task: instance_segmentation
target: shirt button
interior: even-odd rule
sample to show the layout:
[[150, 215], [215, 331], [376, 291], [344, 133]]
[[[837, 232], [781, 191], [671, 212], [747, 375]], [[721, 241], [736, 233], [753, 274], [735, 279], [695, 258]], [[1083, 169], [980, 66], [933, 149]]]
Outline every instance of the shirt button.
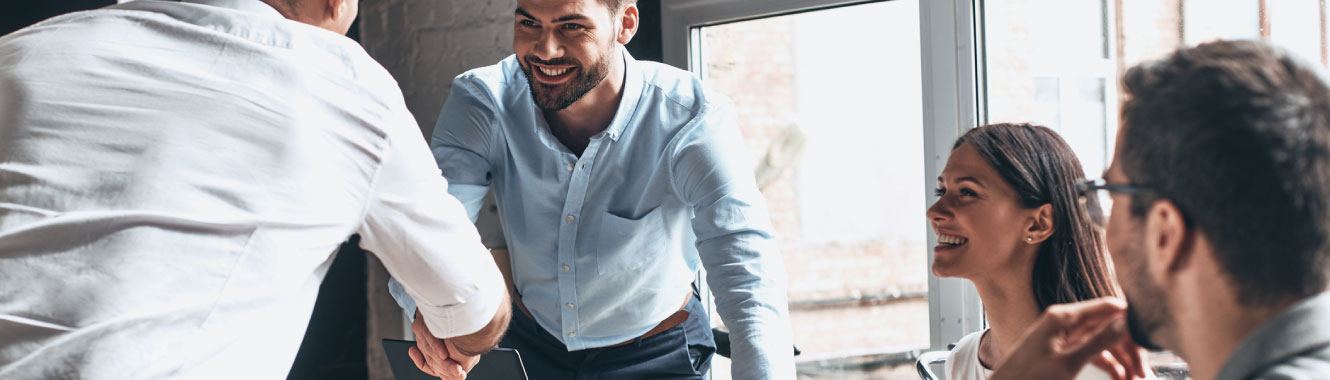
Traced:
[[576, 218], [572, 215], [568, 215], [566, 218], [567, 222], [573, 222], [575, 219]]
[[575, 336], [576, 334], [574, 333], [569, 333], [566, 335], [570, 338], [576, 337]]
[[584, 163], [583, 165], [582, 163], [582, 169], [586, 170], [588, 166], [589, 165]]
[[568, 163], [566, 167], [567, 169], [567, 170], [571, 171], [574, 170], [575, 165], [572, 163]]
[[574, 308], [575, 305], [572, 303], [568, 303], [567, 302], [566, 307], [570, 308]]
[[562, 268], [563, 271], [568, 271], [570, 270], [570, 266], [568, 265], [563, 265]]

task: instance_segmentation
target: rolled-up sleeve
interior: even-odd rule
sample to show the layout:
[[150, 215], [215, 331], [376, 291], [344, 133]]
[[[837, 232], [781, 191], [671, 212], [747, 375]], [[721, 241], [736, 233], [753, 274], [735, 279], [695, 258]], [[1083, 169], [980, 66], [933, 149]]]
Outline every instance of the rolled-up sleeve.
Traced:
[[[464, 74], [455, 79], [452, 90], [441, 112], [432, 135], [430, 145], [437, 170], [433, 174], [436, 178], [441, 174], [447, 181], [446, 192], [461, 203], [469, 220], [474, 223], [477, 219], [490, 183], [491, 174], [487, 151], [492, 138], [495, 108], [491, 99], [483, 95], [483, 91], [476, 88], [468, 74]], [[389, 280], [389, 293], [409, 317], [413, 319], [417, 305], [401, 283], [394, 277]]]
[[709, 104], [681, 134], [672, 151], [674, 155], [671, 163], [672, 179], [676, 192], [694, 208], [692, 227], [697, 238], [697, 249], [707, 273], [706, 278], [715, 296], [718, 312], [730, 331], [732, 346], [732, 376], [737, 379], [794, 379], [792, 343], [786, 296], [786, 272], [773, 235], [765, 200], [756, 185], [750, 160], [728, 101]]
[[439, 170], [449, 183], [448, 192], [462, 202], [471, 220], [476, 220], [489, 187], [492, 175], [489, 151], [497, 129], [494, 102], [464, 73], [454, 81], [454, 86], [440, 113], [430, 143], [435, 162]]
[[[398, 283], [396, 287], [418, 307], [431, 333], [440, 339], [474, 333], [490, 322], [500, 306], [506, 288], [501, 275], [491, 256], [485, 248], [462, 203], [447, 193], [447, 181], [440, 175], [427, 147], [415, 128], [399, 128], [388, 131], [390, 146], [382, 162], [360, 231], [362, 247], [374, 253]], [[405, 125], [415, 126], [407, 113], [401, 122]]]

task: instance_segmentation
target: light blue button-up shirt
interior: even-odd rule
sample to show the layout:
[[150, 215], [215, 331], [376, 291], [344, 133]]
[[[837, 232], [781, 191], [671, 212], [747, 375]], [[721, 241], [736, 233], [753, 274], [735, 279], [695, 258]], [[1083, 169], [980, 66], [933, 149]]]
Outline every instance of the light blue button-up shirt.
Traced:
[[[625, 80], [619, 108], [608, 128], [594, 137], [579, 158], [551, 133], [541, 111], [534, 103], [516, 56], [457, 76], [430, 143], [438, 165], [449, 182], [448, 192], [461, 200], [475, 221], [488, 188], [493, 187], [511, 258], [513, 278], [524, 303], [539, 324], [572, 350], [610, 346], [642, 335], [679, 309], [700, 265], [705, 269], [720, 315], [731, 331], [734, 376], [739, 379], [794, 378], [785, 285], [787, 276], [772, 234], [764, 197], [755, 184], [751, 163], [728, 99], [708, 89], [691, 73], [658, 63], [636, 61], [620, 47], [625, 64]], [[412, 311], [411, 298], [393, 294], [405, 310]]]

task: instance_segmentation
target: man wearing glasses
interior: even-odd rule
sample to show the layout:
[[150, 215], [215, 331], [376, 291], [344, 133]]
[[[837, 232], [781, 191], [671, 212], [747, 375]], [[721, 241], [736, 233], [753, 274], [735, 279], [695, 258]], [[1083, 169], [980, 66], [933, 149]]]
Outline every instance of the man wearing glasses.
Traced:
[[[1330, 379], [1330, 261], [1330, 90], [1318, 69], [1260, 41], [1220, 41], [1178, 51], [1162, 61], [1140, 65], [1124, 75], [1125, 100], [1115, 156], [1103, 180], [1081, 185], [1088, 197], [1107, 191], [1113, 202], [1106, 230], [1108, 245], [1128, 304], [1108, 299], [1050, 307], [1011, 356], [999, 366], [992, 379], [1068, 378], [1102, 349], [1135, 349], [1131, 342], [1150, 349], [1167, 348], [1188, 361], [1192, 379]], [[1144, 375], [1128, 368], [1119, 368], [1119, 376]]]

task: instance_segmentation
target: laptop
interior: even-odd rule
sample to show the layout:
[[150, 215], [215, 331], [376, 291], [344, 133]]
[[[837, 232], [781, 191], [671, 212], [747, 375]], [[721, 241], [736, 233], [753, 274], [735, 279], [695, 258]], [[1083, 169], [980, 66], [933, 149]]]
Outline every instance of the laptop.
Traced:
[[[528, 379], [517, 350], [502, 348], [496, 348], [481, 356], [478, 364], [468, 372], [467, 380], [524, 380]], [[431, 376], [420, 370], [409, 356], [409, 348], [415, 346], [416, 342], [394, 339], [383, 339], [382, 344], [395, 380], [438, 380], [438, 377]]]

